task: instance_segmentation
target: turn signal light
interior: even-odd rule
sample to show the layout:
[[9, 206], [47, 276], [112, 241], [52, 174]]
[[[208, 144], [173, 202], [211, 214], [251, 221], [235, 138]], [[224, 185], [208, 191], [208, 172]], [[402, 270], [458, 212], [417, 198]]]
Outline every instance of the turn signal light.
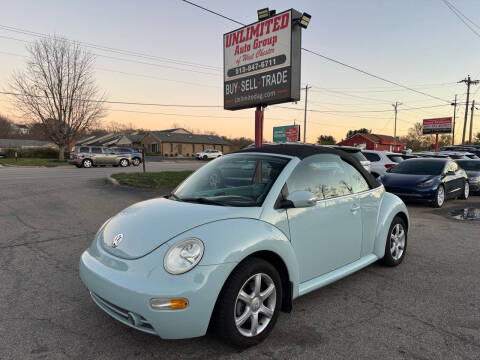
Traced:
[[188, 305], [188, 300], [183, 298], [166, 299], [164, 298], [154, 298], [150, 300], [150, 305], [153, 310], [178, 310], [185, 309]]

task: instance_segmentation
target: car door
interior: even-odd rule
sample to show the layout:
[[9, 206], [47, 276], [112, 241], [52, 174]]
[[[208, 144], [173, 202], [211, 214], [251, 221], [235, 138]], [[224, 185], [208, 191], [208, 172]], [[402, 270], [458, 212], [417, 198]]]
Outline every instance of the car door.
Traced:
[[118, 160], [119, 155], [115, 153], [112, 149], [107, 148], [103, 148], [103, 160], [105, 165], [116, 165]]
[[101, 147], [91, 147], [90, 149], [92, 156], [92, 160], [95, 165], [105, 165], [105, 158]]
[[447, 198], [455, 197], [461, 187], [459, 184], [459, 177], [455, 170], [458, 170], [458, 165], [456, 168], [455, 165], [457, 164], [452, 161], [448, 161], [444, 168], [443, 175], [443, 183], [445, 188]]
[[359, 259], [362, 245], [362, 222], [360, 205], [358, 195], [352, 193], [349, 176], [340, 157], [333, 154], [318, 154], [306, 158], [295, 168], [286, 184], [288, 193], [298, 190], [306, 190], [315, 194], [317, 201], [314, 206], [306, 208], [288, 208], [287, 213], [292, 245], [295, 251], [300, 268], [300, 281], [304, 282], [331, 271]]

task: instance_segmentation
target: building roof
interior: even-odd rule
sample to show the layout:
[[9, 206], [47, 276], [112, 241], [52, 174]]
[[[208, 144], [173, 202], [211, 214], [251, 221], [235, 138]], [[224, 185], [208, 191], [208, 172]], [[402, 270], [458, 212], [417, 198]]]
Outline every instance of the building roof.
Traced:
[[188, 143], [203, 144], [226, 145], [230, 145], [230, 143], [224, 139], [218, 136], [214, 135], [204, 135], [188, 133], [174, 133], [176, 132], [161, 130], [163, 131], [151, 131], [150, 133], [160, 141], [165, 142], [175, 142]]
[[280, 144], [276, 145], [268, 145], [257, 148], [247, 148], [239, 151], [236, 153], [266, 153], [284, 155], [298, 157], [299, 159], [303, 159], [312, 155], [321, 154], [332, 154], [337, 155], [345, 161], [355, 167], [365, 178], [371, 188], [375, 188], [379, 186], [379, 184], [373, 176], [362, 166], [358, 160], [353, 157], [350, 153], [327, 146], [321, 146], [305, 144]]
[[128, 133], [123, 135], [133, 143], [137, 143], [141, 141], [146, 135], [146, 133]]
[[[378, 134], [366, 133], [357, 133], [347, 139], [353, 138], [351, 137], [358, 135], [359, 135], [375, 143], [381, 143], [392, 144], [396, 141], [394, 141], [394, 137], [387, 135]], [[402, 142], [398, 141], [397, 140], [397, 144], [403, 144]]]
[[37, 140], [15, 139], [0, 139], [0, 147], [5, 148], [31, 147], [41, 147], [46, 145], [53, 144], [54, 146], [54, 143], [50, 141]]

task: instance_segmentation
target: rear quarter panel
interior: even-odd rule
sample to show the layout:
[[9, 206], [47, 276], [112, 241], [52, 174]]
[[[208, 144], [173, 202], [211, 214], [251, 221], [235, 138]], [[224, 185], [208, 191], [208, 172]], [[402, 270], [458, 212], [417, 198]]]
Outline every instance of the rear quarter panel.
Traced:
[[407, 226], [410, 230], [410, 222], [407, 208], [401, 199], [395, 195], [387, 192], [384, 192], [379, 205], [378, 216], [373, 253], [379, 258], [383, 258], [385, 251], [385, 247], [389, 229], [394, 217], [401, 213], [405, 214], [407, 221]]

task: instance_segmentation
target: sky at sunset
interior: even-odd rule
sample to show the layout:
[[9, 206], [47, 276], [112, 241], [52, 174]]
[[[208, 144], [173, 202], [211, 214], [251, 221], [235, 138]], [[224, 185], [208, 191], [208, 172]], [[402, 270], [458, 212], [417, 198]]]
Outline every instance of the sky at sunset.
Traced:
[[[7, 91], [12, 72], [24, 68], [27, 43], [38, 39], [33, 33], [60, 35], [70, 39], [120, 50], [89, 49], [97, 55], [95, 66], [98, 86], [106, 92], [108, 100], [177, 105], [212, 105], [208, 108], [168, 107], [137, 105], [108, 105], [108, 115], [103, 122], [130, 123], [146, 129], [163, 129], [178, 125], [202, 132], [212, 131], [229, 137], [254, 136], [254, 109], [234, 111], [223, 110], [222, 79], [222, 35], [240, 26], [178, 0], [104, 1], [5, 0], [0, 15], [0, 91]], [[302, 46], [350, 65], [448, 101], [458, 94], [459, 102], [464, 102], [466, 85], [457, 83], [469, 74], [476, 80], [480, 75], [480, 38], [465, 26], [441, 0], [380, 0], [260, 1], [194, 0], [198, 4], [244, 23], [256, 22], [256, 10], [267, 6], [279, 12], [292, 7], [313, 15], [309, 27], [303, 31]], [[312, 142], [320, 135], [333, 135], [338, 141], [344, 137], [348, 129], [367, 127], [377, 133], [393, 135], [393, 102], [400, 101], [397, 135], [404, 135], [412, 124], [425, 118], [453, 116], [453, 107], [445, 102], [391, 85], [308, 53], [302, 51], [302, 87], [309, 83], [308, 108], [315, 111], [307, 113], [307, 141]], [[294, 109], [287, 109], [271, 106], [265, 110], [265, 138], [271, 140], [273, 126], [303, 123], [304, 92], [301, 102], [284, 105]], [[449, 0], [474, 22], [480, 26], [480, 0]], [[9, 97], [0, 94], [0, 112], [19, 122], [27, 121], [18, 117]], [[480, 86], [472, 86], [472, 96], [480, 102]], [[480, 118], [477, 114], [474, 118], [474, 133], [480, 131]], [[464, 105], [458, 108], [458, 118], [463, 123]], [[459, 120], [457, 126], [458, 142], [461, 129]], [[480, 34], [480, 28], [471, 26]]]

